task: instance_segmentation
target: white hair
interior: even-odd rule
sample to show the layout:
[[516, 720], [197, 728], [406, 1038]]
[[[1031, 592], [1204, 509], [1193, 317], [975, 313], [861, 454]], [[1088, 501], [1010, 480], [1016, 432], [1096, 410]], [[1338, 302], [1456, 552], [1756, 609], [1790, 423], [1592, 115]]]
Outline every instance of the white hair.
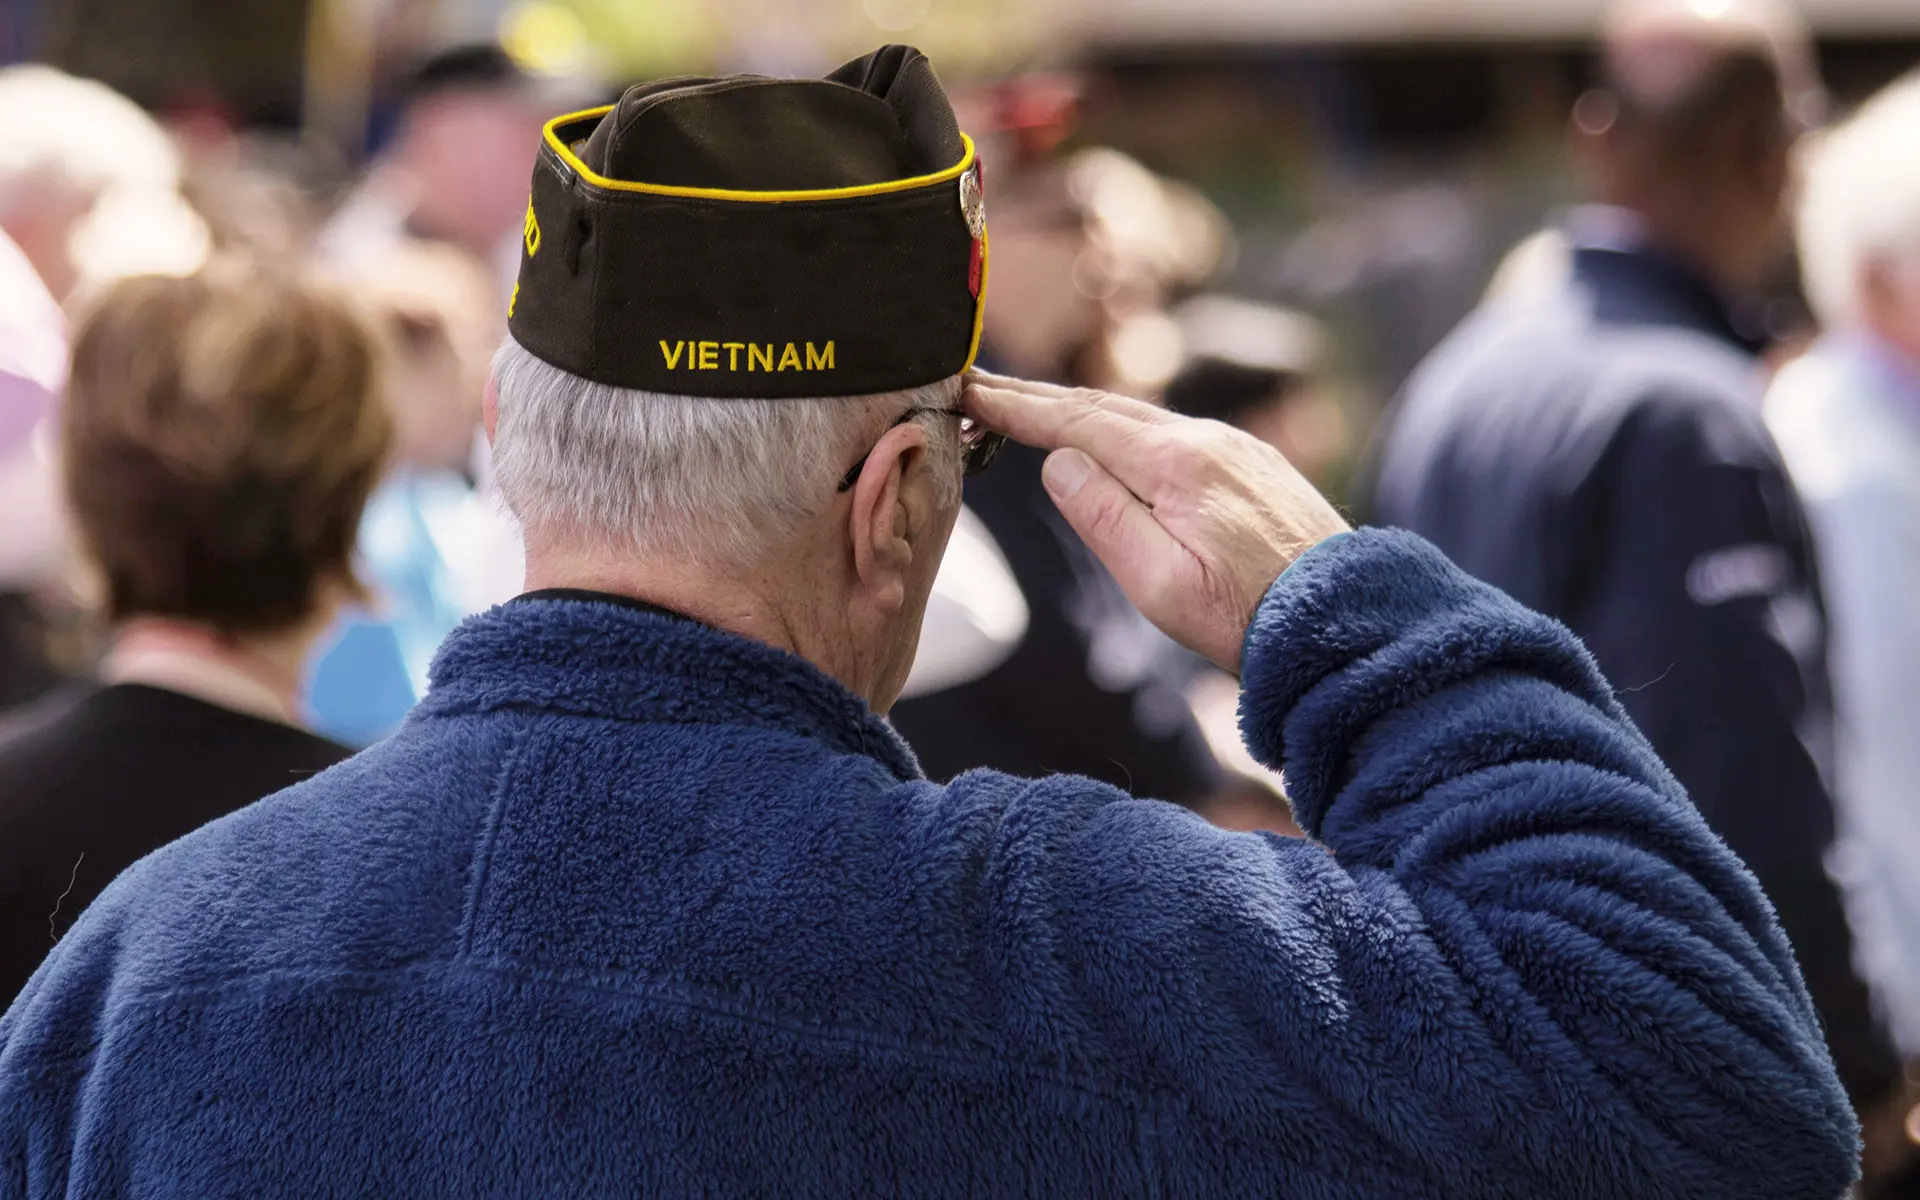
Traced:
[[180, 194], [181, 156], [167, 132], [137, 104], [99, 82], [75, 77], [42, 64], [0, 67], [0, 203], [0, 224], [45, 205], [86, 208], [86, 215], [70, 233], [65, 251], [82, 283], [96, 285], [121, 276], [146, 273], [189, 274], [202, 266], [212, 244], [204, 222]]
[[1911, 74], [1875, 95], [1849, 120], [1817, 139], [1806, 158], [1806, 175], [1798, 213], [1798, 237], [1806, 290], [1818, 314], [1828, 326], [1852, 324], [1860, 318], [1862, 272], [1875, 262], [1906, 271], [1920, 270], [1920, 74]]
[[177, 186], [180, 170], [179, 154], [164, 130], [140, 106], [101, 83], [76, 77], [45, 65], [31, 64], [0, 68], [0, 153], [0, 212], [38, 196], [61, 192], [95, 195], [123, 188], [169, 191]]
[[[770, 400], [688, 397], [615, 387], [580, 378], [540, 359], [508, 336], [493, 359], [497, 401], [493, 464], [500, 493], [523, 527], [563, 531], [592, 543], [680, 554], [716, 555], [736, 566], [748, 564], [827, 505], [845, 474], [891, 424], [911, 408], [957, 409], [960, 385], [958, 376], [912, 389], [866, 396]], [[943, 506], [957, 502], [960, 479], [958, 422], [930, 414], [916, 418], [928, 431]]]

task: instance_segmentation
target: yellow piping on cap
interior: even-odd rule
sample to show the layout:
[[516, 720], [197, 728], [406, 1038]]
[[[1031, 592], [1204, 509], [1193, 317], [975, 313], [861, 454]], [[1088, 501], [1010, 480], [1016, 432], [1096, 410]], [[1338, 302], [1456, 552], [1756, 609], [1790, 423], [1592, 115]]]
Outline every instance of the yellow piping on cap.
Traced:
[[972, 166], [975, 159], [975, 148], [971, 138], [963, 133], [964, 153], [957, 165], [935, 173], [880, 183], [839, 188], [778, 191], [755, 191], [653, 184], [619, 180], [600, 175], [588, 167], [558, 135], [558, 128], [564, 125], [606, 115], [616, 107], [610, 105], [559, 116], [544, 126], [544, 140], [568, 167], [589, 183], [608, 189], [654, 195], [745, 202], [784, 202], [830, 200], [876, 195], [915, 189], [956, 179]]
[[981, 237], [981, 281], [980, 292], [976, 302], [976, 308], [969, 352], [962, 372], [972, 368], [979, 349], [982, 336], [987, 295], [989, 258], [989, 240], [987, 231], [983, 230]]

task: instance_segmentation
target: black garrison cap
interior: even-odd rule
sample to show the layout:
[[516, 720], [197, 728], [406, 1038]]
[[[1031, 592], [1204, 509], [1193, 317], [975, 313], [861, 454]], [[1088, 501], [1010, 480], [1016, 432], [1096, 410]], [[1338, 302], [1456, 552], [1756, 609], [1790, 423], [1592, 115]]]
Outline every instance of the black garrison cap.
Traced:
[[531, 353], [571, 373], [610, 385], [685, 395], [750, 398], [850, 396], [924, 385], [962, 372], [978, 350], [987, 254], [980, 166], [927, 59], [911, 47], [887, 46], [814, 81], [751, 76], [670, 79], [634, 86], [614, 106], [561, 117], [548, 124], [535, 166], [519, 276], [509, 311], [511, 335]]

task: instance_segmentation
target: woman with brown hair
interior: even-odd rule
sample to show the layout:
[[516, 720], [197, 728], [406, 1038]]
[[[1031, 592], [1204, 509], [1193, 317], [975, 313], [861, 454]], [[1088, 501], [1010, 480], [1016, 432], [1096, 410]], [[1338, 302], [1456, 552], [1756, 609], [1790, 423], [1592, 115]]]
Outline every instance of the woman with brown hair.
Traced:
[[0, 725], [0, 1006], [10, 999], [73, 918], [121, 869], [169, 840], [339, 762], [349, 752], [298, 727], [296, 698], [304, 662], [341, 603], [359, 592], [349, 561], [362, 510], [387, 458], [392, 426], [380, 392], [377, 346], [344, 299], [297, 278], [251, 267], [223, 265], [189, 278], [133, 277], [107, 291], [77, 335], [62, 430], [65, 482], [74, 525], [96, 575], [113, 640], [94, 680], [55, 694]]

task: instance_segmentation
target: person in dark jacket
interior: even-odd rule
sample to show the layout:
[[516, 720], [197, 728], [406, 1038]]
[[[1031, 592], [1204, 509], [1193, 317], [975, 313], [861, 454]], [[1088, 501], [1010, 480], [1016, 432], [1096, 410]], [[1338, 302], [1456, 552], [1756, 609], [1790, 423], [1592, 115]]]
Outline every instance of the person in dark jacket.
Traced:
[[[1237, 790], [1218, 762], [1184, 695], [1190, 672], [1180, 670], [1163, 636], [1140, 616], [1096, 557], [1058, 514], [1041, 483], [1042, 452], [1011, 445], [991, 472], [966, 481], [967, 504], [997, 542], [1024, 596], [1030, 617], [1025, 635], [1005, 662], [983, 676], [937, 694], [905, 698], [889, 715], [931, 779], [945, 780], [984, 765], [1017, 774], [1072, 773], [1200, 808]], [[1144, 169], [1107, 151], [1090, 151], [1069, 163], [1019, 163], [1020, 150], [1006, 146], [1007, 157], [994, 160], [995, 241], [1002, 248], [995, 270], [995, 303], [986, 315], [980, 360], [994, 369], [1057, 382], [1091, 383], [1113, 318], [1092, 293], [1142, 290], [1161, 268], [1133, 260], [1101, 224], [1100, 197], [1116, 186], [1160, 186]], [[1177, 239], [1170, 230], [1147, 244], [1163, 255]], [[1100, 274], [1094, 286], [1082, 278], [1087, 269]]]
[[1896, 1083], [1898, 1064], [1851, 963], [1851, 931], [1821, 858], [1835, 834], [1829, 783], [1832, 723], [1825, 626], [1806, 520], [1761, 416], [1760, 334], [1741, 322], [1727, 297], [1759, 277], [1782, 243], [1782, 200], [1794, 130], [1813, 90], [1802, 44], [1754, 5], [1699, 6], [1657, 2], [1620, 10], [1605, 47], [1605, 84], [1579, 101], [1574, 127], [1600, 204], [1573, 212], [1561, 233], [1571, 250], [1565, 278], [1540, 291], [1492, 297], [1413, 376], [1390, 417], [1377, 468], [1373, 518], [1426, 536], [1466, 570], [1568, 624], [1590, 649], [1631, 713], [1708, 820], [1759, 876], [1800, 959], [1848, 1091], [1866, 1106]]
[[[1353, 531], [1280, 455], [1247, 434], [1122, 398], [965, 373], [976, 337], [985, 226], [970, 150], [918, 52], [891, 46], [817, 81], [669, 81], [631, 89], [617, 108], [557, 119], [534, 171], [534, 217], [491, 419], [502, 491], [526, 526], [531, 592], [461, 626], [440, 651], [427, 698], [392, 739], [137, 863], [90, 909], [0, 1023], [0, 1194], [906, 1196], [1840, 1197], [1854, 1173], [1857, 1132], [1793, 962], [1758, 887], [1685, 798], [1573, 637], [1400, 532]], [[1042, 477], [1059, 510], [1150, 620], [1243, 682], [1247, 745], [1285, 775], [1309, 840], [1217, 829], [1186, 810], [1075, 776], [1022, 779], [982, 769], [936, 786], [883, 719], [905, 680], [966, 471], [987, 465], [991, 429], [1050, 451]], [[790, 318], [814, 330], [812, 369], [747, 370], [805, 354]], [[653, 337], [682, 301], [685, 336]]]
[[294, 707], [303, 660], [353, 583], [349, 555], [363, 505], [384, 464], [391, 428], [376, 378], [376, 345], [343, 301], [300, 281], [224, 264], [193, 278], [140, 277], [120, 282], [102, 298], [79, 333], [62, 421], [62, 464], [72, 521], [98, 578], [113, 642], [93, 678], [61, 689], [0, 722], [0, 1000], [11, 1000], [62, 933], [123, 868], [171, 840], [345, 759], [347, 750], [301, 729]]
[[1225, 779], [1181, 691], [1183, 675], [1167, 668], [1164, 639], [1135, 610], [1105, 568], [1053, 508], [1040, 478], [1044, 454], [1023, 446], [1009, 446], [994, 472], [968, 481], [965, 497], [1003, 552], [1029, 606], [1028, 629], [1008, 659], [977, 679], [937, 693], [904, 699], [889, 716], [931, 779], [945, 780], [982, 765], [1021, 774], [1073, 773], [1181, 803], [1199, 806], [1220, 793]]

